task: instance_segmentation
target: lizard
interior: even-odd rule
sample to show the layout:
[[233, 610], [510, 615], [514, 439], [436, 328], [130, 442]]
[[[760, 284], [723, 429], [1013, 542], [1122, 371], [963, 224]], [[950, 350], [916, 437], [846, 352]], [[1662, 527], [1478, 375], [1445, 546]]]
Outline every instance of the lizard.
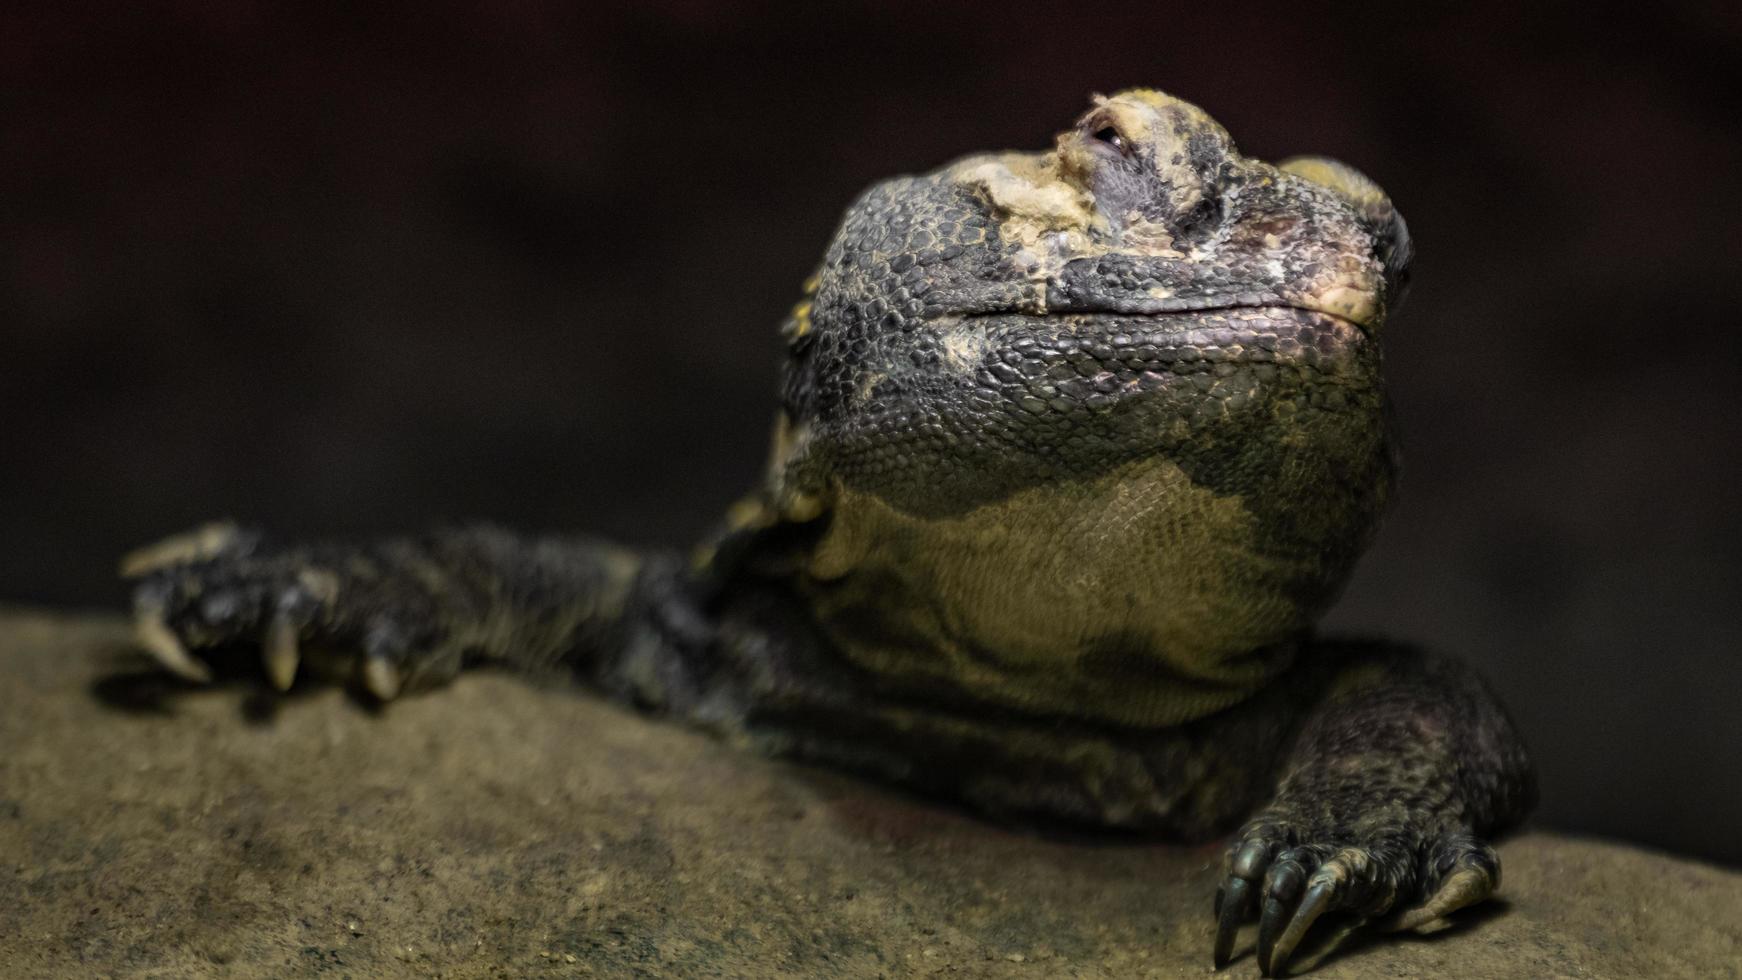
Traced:
[[383, 703], [486, 664], [569, 678], [605, 697], [709, 730], [752, 750], [851, 770], [1001, 818], [1128, 829], [1188, 842], [1230, 834], [1214, 903], [1213, 965], [1229, 964], [1240, 928], [1257, 919], [1256, 963], [1265, 976], [1283, 975], [1307, 931], [1332, 911], [1359, 927], [1429, 931], [1498, 888], [1501, 866], [1490, 839], [1526, 816], [1536, 796], [1534, 771], [1516, 728], [1486, 684], [1456, 659], [1402, 643], [1318, 636], [1314, 629], [1375, 532], [1396, 484], [1397, 450], [1382, 372], [1381, 337], [1406, 288], [1413, 247], [1404, 219], [1379, 186], [1351, 166], [1322, 156], [1268, 163], [1241, 154], [1224, 128], [1197, 106], [1152, 89], [1101, 96], [1044, 151], [972, 154], [929, 173], [880, 181], [852, 202], [801, 300], [784, 320], [778, 408], [765, 476], [693, 554], [624, 547], [589, 536], [525, 536], [493, 526], [466, 526], [362, 543], [280, 543], [223, 521], [128, 554], [136, 639], [164, 665], [193, 682], [227, 669], [288, 689], [300, 675], [339, 679]]

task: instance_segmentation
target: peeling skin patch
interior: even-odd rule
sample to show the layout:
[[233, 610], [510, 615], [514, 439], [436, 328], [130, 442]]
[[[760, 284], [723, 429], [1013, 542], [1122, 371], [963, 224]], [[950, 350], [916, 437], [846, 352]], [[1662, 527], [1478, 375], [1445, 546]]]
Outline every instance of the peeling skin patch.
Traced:
[[1312, 307], [1358, 324], [1375, 323], [1379, 318], [1380, 308], [1372, 291], [1340, 284], [1336, 284], [1309, 297]]
[[1044, 259], [1028, 268], [1031, 275], [1045, 275], [1068, 259], [1120, 251], [1181, 260], [1186, 254], [1176, 248], [1173, 229], [1133, 208], [1098, 199], [1093, 189], [1094, 173], [1102, 163], [1085, 130], [1113, 129], [1134, 143], [1156, 143], [1172, 149], [1152, 159], [1149, 178], [1169, 191], [1172, 210], [1182, 211], [1197, 205], [1206, 195], [1202, 176], [1194, 170], [1185, 149], [1192, 134], [1210, 133], [1215, 140], [1231, 145], [1225, 132], [1198, 108], [1155, 91], [1139, 90], [1110, 97], [1096, 96], [1094, 109], [1076, 126], [1057, 135], [1053, 151], [1040, 153], [1009, 152], [969, 157], [948, 168], [951, 179], [978, 190], [1001, 219], [1000, 234]]
[[[1149, 162], [1153, 179], [1167, 189], [1174, 210], [1187, 210], [1202, 200], [1206, 192], [1202, 176], [1193, 167], [1186, 149], [1193, 138], [1207, 138], [1232, 150], [1232, 142], [1225, 130], [1198, 107], [1153, 90], [1133, 90], [1110, 97], [1095, 96], [1095, 107], [1076, 128], [1058, 134], [1055, 152], [1063, 168], [1077, 180], [1085, 183], [1098, 164], [1084, 131], [1115, 130], [1127, 143], [1161, 148]], [[1141, 247], [1147, 243], [1159, 250], [1171, 250], [1172, 240], [1165, 227], [1149, 222], [1134, 212], [1107, 216], [1117, 226], [1124, 228], [1127, 245]]]
[[1276, 167], [1281, 171], [1299, 176], [1337, 192], [1341, 197], [1365, 211], [1388, 210], [1393, 206], [1384, 192], [1374, 181], [1340, 162], [1321, 157], [1295, 157], [1283, 161]]
[[1338, 161], [1314, 157], [1293, 158], [1278, 167], [1240, 155], [1226, 132], [1199, 108], [1154, 90], [1138, 90], [1097, 98], [1087, 114], [1057, 136], [1049, 152], [1008, 152], [971, 156], [945, 168], [940, 177], [971, 189], [1011, 250], [1003, 268], [1051, 293], [1059, 276], [1085, 260], [1113, 259], [1115, 264], [1095, 267], [1099, 282], [1085, 282], [1079, 270], [1075, 285], [1128, 303], [1136, 294], [1156, 303], [1221, 292], [1230, 306], [1272, 302], [1321, 311], [1371, 328], [1384, 318], [1386, 301], [1380, 292], [1388, 258], [1359, 254], [1375, 231], [1401, 225], [1389, 200], [1372, 180]]
[[880, 371], [870, 371], [861, 377], [857, 390], [857, 397], [862, 402], [869, 401], [878, 384], [888, 379], [887, 373]]
[[1042, 246], [1041, 238], [1048, 232], [1082, 233], [1092, 228], [1098, 216], [1093, 209], [1093, 199], [1087, 190], [1065, 178], [1061, 172], [1058, 159], [1050, 155], [1011, 152], [991, 157], [972, 157], [956, 165], [953, 175], [960, 183], [981, 189], [988, 200], [1004, 217], [1002, 232], [1005, 238], [1043, 252], [1053, 250]]
[[951, 369], [962, 372], [971, 371], [982, 363], [989, 348], [989, 340], [983, 327], [972, 325], [962, 325], [947, 330], [941, 334], [941, 349], [944, 359]]

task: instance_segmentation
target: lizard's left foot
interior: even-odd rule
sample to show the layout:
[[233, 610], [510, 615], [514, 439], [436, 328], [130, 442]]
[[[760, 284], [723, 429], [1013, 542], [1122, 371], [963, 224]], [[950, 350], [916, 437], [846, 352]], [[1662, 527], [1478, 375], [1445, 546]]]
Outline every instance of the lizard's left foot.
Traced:
[[162, 665], [190, 682], [205, 683], [214, 677], [212, 660], [227, 659], [265, 675], [278, 690], [289, 690], [306, 660], [321, 673], [353, 678], [374, 698], [386, 703], [407, 689], [436, 686], [451, 679], [460, 669], [463, 651], [443, 632], [429, 586], [407, 572], [419, 555], [406, 549], [332, 550], [321, 556], [308, 549], [274, 549], [261, 544], [261, 534], [226, 524], [212, 524], [130, 553], [121, 562], [121, 573], [134, 581], [135, 640]]
[[1388, 814], [1384, 823], [1372, 816], [1341, 827], [1321, 816], [1309, 816], [1273, 806], [1248, 823], [1229, 845], [1224, 862], [1225, 878], [1217, 893], [1215, 911], [1218, 922], [1213, 959], [1218, 970], [1229, 961], [1240, 924], [1258, 917], [1257, 963], [1264, 977], [1281, 976], [1306, 933], [1326, 912], [1345, 912], [1355, 917], [1347, 932], [1369, 923], [1384, 931], [1414, 930], [1428, 933], [1444, 926], [1447, 914], [1486, 899], [1499, 886], [1501, 865], [1492, 847], [1467, 833], [1426, 828], [1409, 813]]

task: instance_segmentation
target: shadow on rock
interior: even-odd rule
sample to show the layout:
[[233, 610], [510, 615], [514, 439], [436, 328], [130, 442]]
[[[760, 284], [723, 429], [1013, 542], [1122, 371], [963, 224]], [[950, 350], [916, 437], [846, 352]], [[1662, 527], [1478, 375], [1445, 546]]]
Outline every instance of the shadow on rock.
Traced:
[[[286, 703], [304, 698], [328, 683], [299, 681], [288, 691], [280, 692], [264, 684], [257, 670], [250, 670], [242, 657], [216, 656], [207, 661], [214, 677], [208, 684], [185, 680], [156, 667], [148, 656], [131, 647], [120, 645], [101, 651], [104, 671], [88, 685], [88, 694], [103, 707], [125, 714], [168, 717], [176, 714], [176, 703], [186, 698], [204, 696], [220, 691], [239, 693], [238, 712], [243, 721], [252, 725], [270, 725]], [[358, 685], [345, 685], [352, 705], [368, 715], [381, 716], [385, 707]]]

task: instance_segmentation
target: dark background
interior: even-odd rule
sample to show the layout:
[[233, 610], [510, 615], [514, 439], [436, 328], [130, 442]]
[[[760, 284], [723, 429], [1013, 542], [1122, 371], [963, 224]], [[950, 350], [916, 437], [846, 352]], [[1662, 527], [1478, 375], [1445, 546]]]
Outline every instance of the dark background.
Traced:
[[871, 180], [986, 148], [1042, 148], [1098, 91], [1153, 84], [1203, 104], [1259, 157], [1318, 151], [1351, 161], [1385, 186], [1407, 215], [1420, 249], [1412, 298], [1388, 332], [1389, 367], [1407, 450], [1404, 495], [1332, 624], [1429, 641], [1474, 660], [1501, 690], [1538, 754], [1545, 792], [1539, 823], [1742, 862], [1742, 662], [1738, 412], [1742, 131], [1742, 23], [1735, 6], [1463, 4], [1432, 14], [1395, 3], [1335, 6], [882, 3], [793, 6], [668, 1], [582, 13], [575, 4], [358, 4], [321, 14], [228, 0], [0, 15], [0, 548], [0, 598], [118, 609], [118, 551], [225, 514], [293, 536], [383, 534], [483, 516], [529, 529], [587, 529], [633, 541], [684, 544], [700, 534], [761, 468], [778, 350], [773, 334], [852, 194]]

